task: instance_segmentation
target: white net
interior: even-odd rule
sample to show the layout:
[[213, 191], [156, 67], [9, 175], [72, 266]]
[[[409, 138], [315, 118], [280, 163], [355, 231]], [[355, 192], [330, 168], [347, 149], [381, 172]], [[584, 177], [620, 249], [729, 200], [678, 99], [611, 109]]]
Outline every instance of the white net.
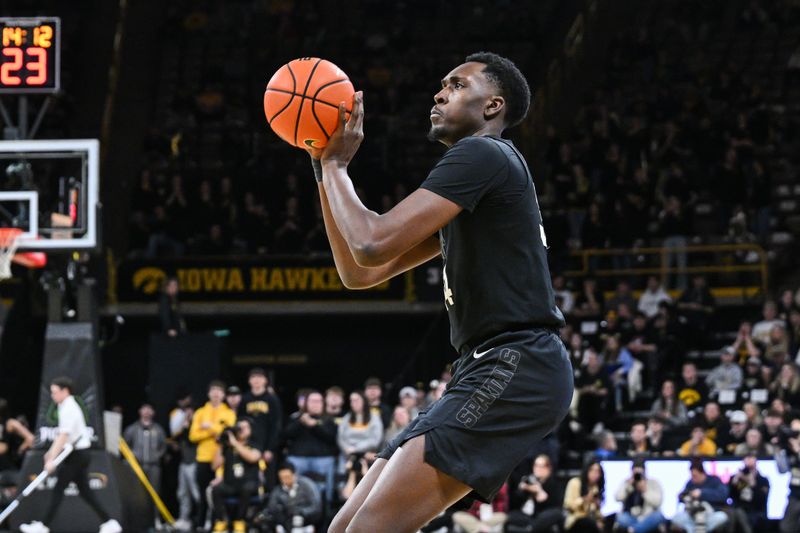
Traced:
[[2, 228], [0, 231], [0, 281], [7, 279], [12, 277], [11, 268], [11, 262], [17, 250], [18, 242], [18, 237], [22, 234], [21, 230], [14, 228]]

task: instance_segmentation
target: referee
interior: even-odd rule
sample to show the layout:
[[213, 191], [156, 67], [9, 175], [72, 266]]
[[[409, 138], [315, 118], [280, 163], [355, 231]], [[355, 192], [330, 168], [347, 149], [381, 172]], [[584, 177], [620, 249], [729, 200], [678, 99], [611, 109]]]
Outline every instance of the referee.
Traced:
[[51, 474], [56, 470], [53, 461], [69, 442], [75, 448], [59, 466], [57, 480], [50, 503], [43, 514], [44, 520], [21, 525], [20, 530], [24, 533], [50, 533], [48, 526], [52, 521], [64, 495], [65, 490], [71, 481], [75, 483], [83, 500], [92, 508], [102, 521], [99, 533], [121, 533], [122, 529], [117, 520], [110, 518], [98, 501], [89, 486], [88, 473], [90, 462], [90, 440], [86, 432], [87, 427], [83, 412], [72, 394], [74, 386], [73, 381], [66, 377], [57, 377], [50, 382], [51, 399], [58, 405], [58, 436], [44, 457], [45, 469]]

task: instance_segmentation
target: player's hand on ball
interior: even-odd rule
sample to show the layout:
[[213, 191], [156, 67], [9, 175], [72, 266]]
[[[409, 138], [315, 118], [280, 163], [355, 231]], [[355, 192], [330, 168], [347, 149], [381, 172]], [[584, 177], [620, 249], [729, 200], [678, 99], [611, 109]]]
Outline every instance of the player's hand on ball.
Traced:
[[363, 128], [364, 108], [362, 90], [354, 94], [352, 111], [349, 121], [346, 117], [346, 107], [343, 101], [339, 106], [339, 124], [322, 153], [321, 160], [326, 161], [333, 161], [346, 167], [355, 155], [364, 137]]

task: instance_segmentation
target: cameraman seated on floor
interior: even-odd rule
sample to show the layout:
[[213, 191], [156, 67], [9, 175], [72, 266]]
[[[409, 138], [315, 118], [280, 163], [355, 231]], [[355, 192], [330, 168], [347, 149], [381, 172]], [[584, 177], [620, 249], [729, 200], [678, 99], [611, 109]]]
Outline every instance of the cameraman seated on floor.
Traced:
[[735, 530], [744, 533], [764, 531], [768, 529], [767, 512], [767, 504], [770, 487], [769, 480], [760, 474], [757, 467], [757, 454], [751, 451], [744, 458], [744, 466], [730, 480], [728, 484], [732, 502], [731, 515], [731, 521], [735, 523]]
[[778, 450], [775, 457], [778, 469], [780, 473], [790, 472], [789, 495], [783, 518], [780, 524], [780, 533], [792, 533], [800, 530], [800, 419], [795, 418], [791, 422], [790, 428], [785, 428], [781, 431]]
[[701, 458], [695, 458], [691, 460], [690, 473], [690, 479], [684, 489], [679, 495], [679, 500], [684, 503], [684, 510], [676, 514], [672, 520], [672, 529], [689, 533], [694, 533], [696, 526], [700, 523], [705, 523], [705, 531], [710, 532], [718, 530], [728, 522], [728, 516], [722, 509], [728, 497], [728, 488], [718, 477], [706, 474]]
[[287, 461], [278, 469], [279, 485], [272, 490], [267, 507], [256, 520], [260, 525], [265, 526], [267, 531], [274, 531], [279, 533], [292, 531], [296, 528], [303, 528], [315, 523], [320, 519], [322, 512], [322, 503], [319, 490], [314, 482], [303, 476], [296, 474], [294, 466]]
[[666, 520], [660, 510], [662, 502], [662, 486], [656, 479], [645, 477], [645, 458], [637, 457], [633, 462], [630, 478], [623, 482], [615, 494], [615, 498], [623, 504], [623, 512], [617, 514], [615, 530], [627, 533], [649, 533], [658, 530], [659, 526]]
[[521, 509], [510, 510], [505, 527], [506, 533], [537, 533], [553, 531], [554, 527], [563, 523], [564, 519], [562, 507], [563, 488], [553, 474], [551, 459], [544, 453], [536, 457], [533, 463], [531, 474], [522, 478], [519, 484], [515, 495], [523, 502]]
[[[249, 442], [252, 432], [250, 421], [246, 418], [238, 421], [235, 427], [225, 429], [218, 439], [221, 445], [214, 462], [217, 475], [211, 483], [215, 522], [213, 532], [228, 531], [228, 521], [233, 519], [233, 533], [245, 533], [246, 529], [245, 517], [246, 511], [252, 497], [258, 493], [260, 483], [259, 472], [260, 450], [251, 446]], [[238, 499], [230, 517], [224, 501], [227, 497], [234, 497]]]

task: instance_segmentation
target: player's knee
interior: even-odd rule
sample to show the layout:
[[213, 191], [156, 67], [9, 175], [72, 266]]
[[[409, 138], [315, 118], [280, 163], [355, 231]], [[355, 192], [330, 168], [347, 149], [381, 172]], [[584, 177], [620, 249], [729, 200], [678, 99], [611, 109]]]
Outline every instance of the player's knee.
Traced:
[[332, 521], [327, 531], [329, 533], [346, 533], [346, 525], [339, 523], [337, 523], [337, 520], [333, 520], [335, 521]]
[[376, 533], [381, 530], [369, 527], [361, 521], [357, 521], [353, 520], [346, 528], [344, 533]]
[[342, 516], [340, 512], [334, 518], [328, 528], [328, 533], [346, 533], [347, 528], [350, 521], [350, 517]]

